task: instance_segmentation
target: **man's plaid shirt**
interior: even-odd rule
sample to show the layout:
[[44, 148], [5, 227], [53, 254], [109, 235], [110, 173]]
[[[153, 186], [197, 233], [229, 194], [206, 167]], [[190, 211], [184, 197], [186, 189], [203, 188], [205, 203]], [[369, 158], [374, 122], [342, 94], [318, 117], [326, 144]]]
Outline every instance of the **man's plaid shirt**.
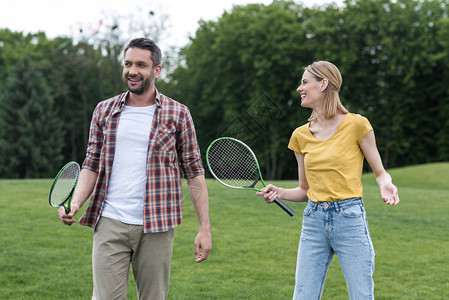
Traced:
[[[182, 203], [181, 168], [185, 178], [190, 178], [204, 174], [204, 170], [192, 118], [187, 107], [163, 95], [156, 91], [156, 109], [150, 134], [146, 163], [147, 169], [147, 178], [144, 202], [144, 232], [163, 232], [174, 228], [182, 222]], [[124, 106], [127, 93], [124, 93], [99, 103], [94, 111], [91, 123], [87, 153], [82, 167], [98, 173], [97, 181], [88, 207], [80, 220], [80, 224], [89, 226], [94, 229], [101, 215], [106, 195], [114, 157], [117, 129], [121, 112]]]

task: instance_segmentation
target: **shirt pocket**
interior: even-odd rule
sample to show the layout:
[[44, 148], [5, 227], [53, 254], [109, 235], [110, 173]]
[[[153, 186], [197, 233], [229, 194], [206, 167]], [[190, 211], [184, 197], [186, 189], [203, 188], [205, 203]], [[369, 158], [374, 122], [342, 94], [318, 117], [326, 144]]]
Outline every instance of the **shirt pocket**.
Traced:
[[176, 149], [176, 127], [174, 123], [169, 123], [167, 124], [163, 123], [158, 126], [158, 131], [155, 142], [154, 147], [154, 151], [165, 151], [169, 152], [177, 150]]

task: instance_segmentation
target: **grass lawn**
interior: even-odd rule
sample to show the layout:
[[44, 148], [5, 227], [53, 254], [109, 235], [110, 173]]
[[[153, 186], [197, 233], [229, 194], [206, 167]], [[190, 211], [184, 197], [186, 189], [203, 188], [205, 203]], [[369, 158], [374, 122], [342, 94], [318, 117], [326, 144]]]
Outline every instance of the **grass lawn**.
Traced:
[[[251, 191], [240, 191], [229, 189], [212, 180], [208, 180], [213, 241], [213, 249], [208, 261], [195, 265], [193, 242], [198, 230], [197, 220], [185, 185], [184, 222], [177, 228], [174, 248], [169, 299], [291, 299], [293, 291], [296, 256], [303, 211], [306, 203], [288, 203], [297, 213], [292, 219], [276, 205], [267, 205]], [[449, 299], [449, 219], [448, 215], [449, 197], [449, 163], [440, 163], [389, 170], [394, 182], [399, 188], [401, 203], [396, 207], [388, 207], [382, 202], [373, 174], [363, 175], [364, 189], [364, 198], [372, 238], [376, 252], [375, 289], [376, 299]], [[57, 218], [56, 209], [48, 205], [48, 191], [51, 183], [50, 179], [35, 180], [0, 180], [0, 299], [90, 299], [92, 287], [91, 268], [92, 231], [77, 224], [70, 227], [63, 226]], [[333, 258], [324, 289], [323, 299], [348, 299], [345, 282], [337, 258]], [[127, 299], [137, 299], [133, 281], [131, 276]], [[273, 182], [284, 187], [294, 187], [297, 183], [293, 181]]]

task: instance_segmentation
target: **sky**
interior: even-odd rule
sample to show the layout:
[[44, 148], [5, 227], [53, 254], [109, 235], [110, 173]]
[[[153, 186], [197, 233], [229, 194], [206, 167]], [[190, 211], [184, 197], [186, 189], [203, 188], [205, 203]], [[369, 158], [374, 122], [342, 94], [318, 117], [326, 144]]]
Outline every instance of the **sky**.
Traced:
[[[243, 5], [254, 3], [270, 4], [273, 0], [74, 0], [70, 1], [64, 0], [0, 0], [0, 28], [7, 28], [13, 31], [20, 31], [26, 33], [36, 33], [43, 30], [49, 39], [59, 36], [67, 36], [72, 37], [79, 32], [79, 28], [89, 28], [93, 32], [101, 30], [104, 25], [99, 26], [101, 20], [109, 15], [137, 15], [148, 11], [160, 12], [166, 16], [166, 30], [163, 36], [163, 44], [168, 47], [170, 46], [181, 47], [187, 44], [190, 36], [194, 36], [200, 20], [216, 20], [226, 11], [231, 11], [234, 5]], [[333, 2], [342, 4], [342, 0], [301, 0], [306, 6], [321, 5]]]

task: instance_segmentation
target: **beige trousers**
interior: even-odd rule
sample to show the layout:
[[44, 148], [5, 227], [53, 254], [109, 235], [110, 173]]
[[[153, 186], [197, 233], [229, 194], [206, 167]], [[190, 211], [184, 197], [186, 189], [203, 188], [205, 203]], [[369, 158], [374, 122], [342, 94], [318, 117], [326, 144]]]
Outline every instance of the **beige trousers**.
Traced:
[[143, 233], [143, 226], [125, 224], [116, 220], [102, 217], [97, 225], [93, 238], [92, 260], [94, 289], [92, 300], [105, 300], [122, 299], [126, 300], [130, 267], [132, 263], [134, 279], [136, 283], [138, 298], [142, 300], [165, 300], [168, 294], [171, 260], [174, 237], [174, 229], [160, 233]]

